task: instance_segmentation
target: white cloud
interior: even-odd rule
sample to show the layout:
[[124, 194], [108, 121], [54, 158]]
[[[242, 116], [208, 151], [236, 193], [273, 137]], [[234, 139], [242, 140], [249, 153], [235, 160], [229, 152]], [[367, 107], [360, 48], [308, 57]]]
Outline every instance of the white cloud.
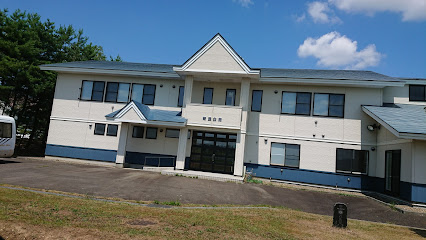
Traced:
[[249, 6], [254, 4], [255, 3], [251, 0], [233, 0], [233, 2], [237, 2], [238, 3], [242, 6], [248, 8]]
[[340, 23], [341, 21], [338, 17], [334, 16], [334, 12], [330, 9], [327, 2], [321, 2], [315, 1], [317, 2], [312, 2], [308, 4], [308, 13], [312, 18], [315, 23]]
[[335, 5], [337, 9], [343, 10], [347, 12], [360, 12], [364, 13], [368, 15], [372, 15], [377, 12], [389, 11], [392, 12], [402, 13], [402, 21], [413, 21], [426, 20], [426, 0], [328, 0], [330, 4]]
[[295, 16], [296, 23], [297, 22], [301, 22], [305, 20], [306, 16], [306, 14], [304, 14], [300, 16]]
[[363, 69], [367, 67], [378, 65], [383, 55], [376, 51], [375, 45], [371, 44], [359, 51], [357, 51], [357, 42], [350, 39], [345, 36], [341, 36], [338, 32], [330, 32], [316, 39], [310, 37], [305, 40], [304, 43], [299, 46], [298, 51], [298, 56], [303, 58], [312, 56], [318, 59], [317, 64], [323, 66], [328, 67], [352, 69]]

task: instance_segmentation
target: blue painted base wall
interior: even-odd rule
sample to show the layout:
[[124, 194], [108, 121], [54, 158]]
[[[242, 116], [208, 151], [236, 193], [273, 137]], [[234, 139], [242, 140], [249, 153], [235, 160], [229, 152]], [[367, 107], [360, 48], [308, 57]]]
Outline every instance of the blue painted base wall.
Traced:
[[[344, 188], [349, 188], [353, 189], [374, 191], [383, 193], [384, 191], [385, 182], [383, 178], [372, 177], [363, 175], [357, 175], [338, 173], [325, 172], [309, 170], [289, 168], [265, 165], [245, 163], [246, 171], [252, 172], [254, 176], [264, 178], [296, 182], [315, 184]], [[415, 202], [426, 203], [426, 184], [416, 184], [405, 182], [401, 182], [400, 191], [400, 197], [403, 199]]]
[[115, 162], [117, 151], [113, 150], [100, 149], [88, 148], [77, 147], [58, 145], [48, 144], [46, 145], [45, 154], [47, 156], [52, 156], [63, 157], [83, 159], [92, 160], [112, 162]]
[[[144, 165], [146, 163], [147, 166], [158, 166], [159, 162], [158, 158], [162, 157], [169, 158], [173, 158], [171, 159], [161, 159], [160, 164], [161, 167], [174, 167], [175, 165], [176, 156], [172, 155], [157, 154], [149, 153], [134, 152], [126, 151], [125, 162], [125, 163], [132, 164]], [[145, 163], [145, 160], [146, 157], [148, 157], [146, 161]]]

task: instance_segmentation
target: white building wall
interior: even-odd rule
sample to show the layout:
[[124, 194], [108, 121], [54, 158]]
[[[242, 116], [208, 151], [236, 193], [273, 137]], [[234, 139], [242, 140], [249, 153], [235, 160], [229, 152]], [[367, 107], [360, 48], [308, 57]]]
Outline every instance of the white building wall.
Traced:
[[203, 102], [204, 88], [214, 88], [213, 93], [213, 104], [216, 105], [225, 105], [226, 95], [226, 90], [229, 89], [236, 89], [236, 95], [235, 106], [239, 106], [240, 100], [240, 90], [241, 86], [240, 83], [215, 82], [203, 81], [194, 81], [193, 86], [192, 100], [190, 101], [193, 103], [198, 103], [202, 104]]
[[[372, 88], [351, 88], [308, 86], [252, 84], [251, 90], [263, 90], [262, 112], [249, 112], [248, 123], [249, 121], [245, 162], [269, 165], [270, 157], [270, 142], [294, 143], [301, 145], [300, 156], [300, 168], [320, 171], [335, 172], [336, 156], [336, 148], [359, 149], [369, 150], [376, 144], [376, 134], [367, 130], [368, 125], [376, 122], [362, 112], [361, 105], [381, 105], [381, 90]], [[321, 93], [334, 93], [345, 94], [345, 118], [304, 116], [281, 114], [281, 105], [282, 91]], [[370, 151], [370, 164], [369, 169], [374, 169], [375, 163], [375, 153]], [[277, 90], [277, 95], [273, 92]], [[313, 102], [311, 106], [313, 112]]]
[[383, 91], [383, 102], [386, 103], [406, 104], [421, 105], [426, 105], [426, 102], [410, 101], [409, 100], [409, 84], [408, 84], [403, 87], [385, 87]]
[[177, 106], [179, 90], [179, 86], [183, 86], [184, 84], [183, 80], [156, 79], [152, 79], [137, 77], [111, 76], [107, 75], [95, 75], [69, 74], [59, 73], [57, 80], [55, 94], [55, 98], [53, 103], [51, 116], [65, 118], [97, 120], [105, 120], [105, 115], [112, 112], [120, 109], [125, 106], [125, 103], [96, 102], [94, 101], [81, 101], [77, 99], [80, 97], [80, 90], [83, 80], [87, 80], [111, 82], [120, 82], [146, 84], [156, 84], [156, 89], [155, 102], [152, 108], [173, 110], [181, 110]]
[[423, 141], [417, 140], [413, 142], [413, 182], [416, 183], [422, 184], [426, 184], [426, 141]]

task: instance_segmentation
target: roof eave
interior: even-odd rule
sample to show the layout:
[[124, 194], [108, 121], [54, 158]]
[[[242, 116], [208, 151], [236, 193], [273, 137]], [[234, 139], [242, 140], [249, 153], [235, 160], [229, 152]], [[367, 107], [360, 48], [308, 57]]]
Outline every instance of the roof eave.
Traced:
[[44, 70], [54, 71], [60, 73], [78, 73], [101, 74], [107, 74], [120, 75], [135, 76], [158, 77], [176, 79], [181, 79], [181, 77], [175, 73], [158, 72], [138, 71], [124, 70], [102, 69], [89, 68], [65, 67], [43, 66], [43, 65], [39, 67], [41, 68], [39, 69]]
[[364, 80], [342, 79], [331, 79], [297, 78], [290, 78], [268, 77], [260, 77], [260, 82], [281, 83], [294, 83], [298, 84], [303, 83], [307, 84], [330, 85], [350, 86], [353, 87], [367, 87], [382, 88], [391, 86], [396, 87], [403, 87], [406, 83], [402, 81], [388, 81], [368, 80]]

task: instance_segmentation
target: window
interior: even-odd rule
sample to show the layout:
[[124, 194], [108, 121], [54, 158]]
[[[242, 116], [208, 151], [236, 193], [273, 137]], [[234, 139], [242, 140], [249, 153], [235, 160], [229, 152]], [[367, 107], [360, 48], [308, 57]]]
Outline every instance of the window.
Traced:
[[213, 88], [204, 88], [203, 104], [212, 104], [213, 94]]
[[310, 115], [311, 101], [311, 93], [303, 93], [287, 92], [283, 92], [282, 95], [282, 104], [281, 113], [289, 114], [304, 115]]
[[314, 98], [314, 111], [313, 115], [316, 116], [322, 116], [339, 117], [343, 118], [344, 117], [344, 113], [345, 95], [343, 94], [329, 94], [315, 93]]
[[106, 124], [95, 123], [95, 127], [94, 134], [97, 135], [104, 135], [105, 131]]
[[159, 129], [151, 127], [147, 127], [146, 132], [146, 139], [156, 139], [157, 137], [157, 130]]
[[262, 104], [262, 99], [263, 91], [261, 90], [253, 90], [252, 95], [252, 100], [251, 111], [258, 112], [262, 111], [261, 110]]
[[118, 126], [119, 125], [109, 124], [108, 123], [107, 130], [107, 134], [105, 135], [110, 136], [117, 136]]
[[144, 132], [144, 127], [140, 126], [133, 126], [133, 130], [132, 135], [133, 138], [143, 138]]
[[0, 122], [0, 138], [12, 138], [12, 123], [4, 123]]
[[101, 81], [89, 81], [85, 80], [82, 82], [82, 86], [80, 98], [81, 100], [98, 101], [102, 102], [103, 100], [105, 82]]
[[426, 101], [426, 85], [409, 85], [409, 101]]
[[130, 84], [128, 83], [124, 83], [108, 82], [107, 84], [107, 88], [106, 92], [105, 101], [110, 102], [124, 102], [124, 103], [128, 102], [129, 92], [130, 88]]
[[178, 129], [166, 129], [166, 132], [165, 137], [172, 138], [179, 138], [180, 130]]
[[133, 84], [132, 87], [132, 100], [146, 105], [154, 105], [155, 95], [156, 85], [147, 85], [137, 84]]
[[234, 106], [235, 106], [236, 90], [237, 89], [227, 89], [226, 92], [226, 96], [225, 105]]
[[337, 149], [336, 158], [336, 172], [341, 172], [358, 173], [367, 174], [368, 162], [368, 153], [370, 153], [366, 150], [341, 149], [340, 149]]
[[179, 89], [178, 103], [178, 107], [183, 107], [184, 93], [184, 86], [180, 86]]
[[271, 143], [271, 155], [270, 164], [273, 165], [280, 165], [288, 167], [292, 167], [299, 168], [300, 156], [300, 145], [294, 144], [293, 144]]

